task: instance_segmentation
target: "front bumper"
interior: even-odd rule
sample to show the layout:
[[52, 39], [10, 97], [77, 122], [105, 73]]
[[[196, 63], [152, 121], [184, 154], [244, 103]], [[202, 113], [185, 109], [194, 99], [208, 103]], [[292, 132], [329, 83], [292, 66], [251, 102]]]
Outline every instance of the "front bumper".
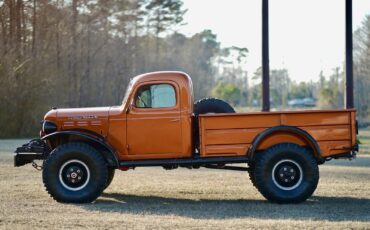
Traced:
[[46, 158], [49, 153], [50, 152], [48, 147], [43, 140], [38, 139], [34, 139], [23, 145], [15, 150], [14, 161], [14, 166], [17, 167], [33, 162], [35, 160], [42, 160]]

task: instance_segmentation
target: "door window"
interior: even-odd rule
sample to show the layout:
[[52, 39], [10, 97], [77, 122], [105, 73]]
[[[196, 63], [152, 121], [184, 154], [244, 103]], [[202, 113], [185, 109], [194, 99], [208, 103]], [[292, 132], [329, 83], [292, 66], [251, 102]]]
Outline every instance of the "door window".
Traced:
[[176, 105], [176, 95], [175, 90], [173, 86], [169, 84], [157, 84], [153, 85], [149, 85], [143, 86], [139, 89], [135, 98], [135, 106], [139, 108], [161, 108], [172, 107]]

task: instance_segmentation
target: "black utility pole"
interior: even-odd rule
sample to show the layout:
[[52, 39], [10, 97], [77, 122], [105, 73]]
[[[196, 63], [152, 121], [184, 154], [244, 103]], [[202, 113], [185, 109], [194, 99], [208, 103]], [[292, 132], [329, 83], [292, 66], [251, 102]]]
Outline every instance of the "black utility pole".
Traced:
[[268, 111], [270, 110], [269, 89], [269, 14], [268, 5], [269, 1], [267, 0], [262, 0], [262, 111]]
[[346, 66], [345, 65], [346, 71], [346, 107], [347, 109], [354, 108], [354, 104], [353, 85], [353, 47], [352, 26], [352, 0], [346, 0], [346, 7], [345, 11], [346, 11], [345, 15], [346, 21]]

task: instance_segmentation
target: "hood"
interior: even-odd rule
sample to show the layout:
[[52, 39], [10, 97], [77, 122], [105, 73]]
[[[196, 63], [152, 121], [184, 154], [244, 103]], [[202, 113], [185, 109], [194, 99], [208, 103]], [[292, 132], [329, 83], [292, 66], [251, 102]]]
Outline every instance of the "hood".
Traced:
[[89, 108], [66, 108], [56, 109], [56, 115], [58, 119], [61, 119], [66, 118], [69, 120], [86, 120], [103, 119], [107, 119], [109, 114], [110, 107], [91, 107]]
[[101, 136], [106, 136], [108, 131], [108, 119], [110, 107], [93, 107], [89, 108], [67, 108], [55, 109], [51, 110], [45, 115], [44, 120], [50, 121], [56, 123], [58, 131], [67, 130], [83, 130], [89, 132], [93, 132]]

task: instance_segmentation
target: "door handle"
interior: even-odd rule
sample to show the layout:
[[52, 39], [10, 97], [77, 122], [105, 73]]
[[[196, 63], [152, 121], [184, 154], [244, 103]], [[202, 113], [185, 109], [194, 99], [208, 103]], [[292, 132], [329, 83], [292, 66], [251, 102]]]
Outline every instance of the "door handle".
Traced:
[[173, 119], [171, 120], [169, 121], [171, 122], [177, 122], [181, 119]]

